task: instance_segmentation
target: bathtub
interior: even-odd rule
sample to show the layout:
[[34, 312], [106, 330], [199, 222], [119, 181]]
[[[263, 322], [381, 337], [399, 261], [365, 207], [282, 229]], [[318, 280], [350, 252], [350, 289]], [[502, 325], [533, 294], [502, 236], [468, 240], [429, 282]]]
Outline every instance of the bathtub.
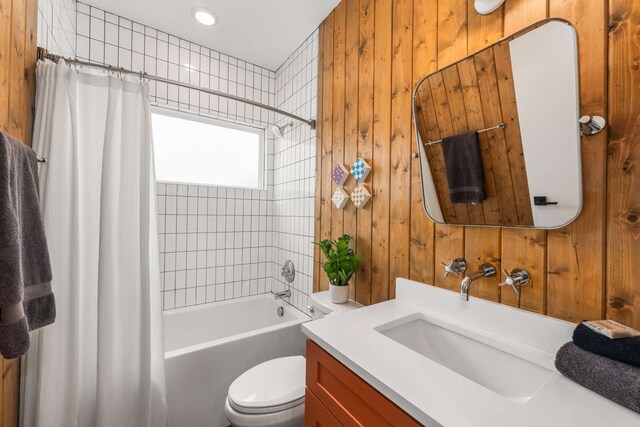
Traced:
[[[246, 370], [262, 362], [279, 357], [305, 354], [305, 339], [301, 331], [301, 324], [311, 318], [285, 303], [274, 300], [273, 294], [265, 294], [238, 299], [164, 311], [164, 340], [167, 399], [170, 427], [227, 427], [229, 423], [223, 410], [228, 389], [233, 380]], [[280, 317], [277, 312], [279, 307], [283, 307], [285, 313]]]

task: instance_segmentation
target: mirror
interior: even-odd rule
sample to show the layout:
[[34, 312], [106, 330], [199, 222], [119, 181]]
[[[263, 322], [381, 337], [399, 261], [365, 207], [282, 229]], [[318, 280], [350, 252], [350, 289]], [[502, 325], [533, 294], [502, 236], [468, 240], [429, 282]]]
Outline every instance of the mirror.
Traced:
[[551, 19], [538, 23], [447, 67], [425, 77], [416, 87], [413, 98], [414, 122], [416, 126], [424, 208], [428, 216], [435, 222], [445, 224], [520, 227], [549, 229], [561, 227], [571, 222], [579, 215], [582, 205], [580, 146], [578, 60], [576, 31], [567, 21]]

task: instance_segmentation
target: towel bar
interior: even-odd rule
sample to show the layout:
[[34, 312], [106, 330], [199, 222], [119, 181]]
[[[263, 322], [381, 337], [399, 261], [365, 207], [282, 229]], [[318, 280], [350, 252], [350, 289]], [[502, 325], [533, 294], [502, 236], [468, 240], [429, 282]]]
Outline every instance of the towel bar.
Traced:
[[[483, 129], [478, 130], [475, 132], [479, 133], [482, 133], [487, 132], [492, 130], [503, 129], [506, 127], [505, 123], [501, 123], [495, 126]], [[430, 146], [442, 142], [442, 138], [438, 140], [432, 141], [427, 141], [424, 146]]]

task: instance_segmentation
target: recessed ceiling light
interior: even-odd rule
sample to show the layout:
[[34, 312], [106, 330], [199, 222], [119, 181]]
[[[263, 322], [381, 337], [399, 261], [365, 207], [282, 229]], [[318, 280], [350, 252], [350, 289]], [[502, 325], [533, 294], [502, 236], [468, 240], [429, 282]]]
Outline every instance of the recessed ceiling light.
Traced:
[[205, 7], [200, 6], [196, 6], [191, 9], [191, 13], [198, 22], [206, 26], [212, 26], [216, 24], [218, 20], [214, 13], [209, 9]]

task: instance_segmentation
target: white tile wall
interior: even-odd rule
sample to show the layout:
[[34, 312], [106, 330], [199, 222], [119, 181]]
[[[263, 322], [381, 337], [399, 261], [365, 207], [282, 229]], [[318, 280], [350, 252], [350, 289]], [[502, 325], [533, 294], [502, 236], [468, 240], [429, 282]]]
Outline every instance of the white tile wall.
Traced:
[[38, 27], [37, 40], [38, 46], [43, 47], [55, 54], [60, 54], [67, 57], [74, 57], [76, 45], [76, 0], [38, 0]]
[[[281, 266], [288, 259], [292, 260], [296, 268], [296, 277], [292, 285], [292, 305], [305, 312], [308, 304], [308, 297], [312, 292], [313, 259], [315, 174], [316, 146], [316, 132], [307, 125], [299, 122], [294, 122], [294, 128], [286, 131], [284, 138], [274, 141], [273, 162], [273, 176], [271, 198], [273, 205], [273, 291], [285, 290], [286, 282], [280, 275]], [[318, 31], [316, 31], [294, 52], [276, 72], [276, 104], [279, 109], [292, 112], [303, 117], [317, 117], [317, 109]], [[280, 117], [278, 121], [279, 126], [289, 122], [290, 119]]]
[[270, 272], [267, 267], [270, 259], [271, 236], [268, 223], [268, 207], [266, 191], [158, 183], [158, 219], [161, 273], [164, 309], [182, 307], [269, 292], [268, 279]]
[[[312, 292], [313, 211], [316, 134], [306, 124], [295, 122], [293, 129], [288, 129], [283, 140], [269, 140], [266, 134], [265, 190], [254, 190], [169, 184], [158, 184], [158, 204], [163, 302], [165, 309], [181, 307], [285, 289], [285, 283], [280, 274], [281, 265], [290, 258], [298, 269], [289, 303], [306, 313], [308, 295]], [[77, 55], [80, 59], [139, 71], [233, 94], [293, 112], [303, 117], [316, 117], [318, 31], [311, 35], [275, 72], [207, 48], [79, 2], [77, 6]], [[152, 101], [158, 104], [267, 128], [271, 123], [283, 124], [289, 122], [265, 110], [215, 96], [162, 83], [151, 82]]]

